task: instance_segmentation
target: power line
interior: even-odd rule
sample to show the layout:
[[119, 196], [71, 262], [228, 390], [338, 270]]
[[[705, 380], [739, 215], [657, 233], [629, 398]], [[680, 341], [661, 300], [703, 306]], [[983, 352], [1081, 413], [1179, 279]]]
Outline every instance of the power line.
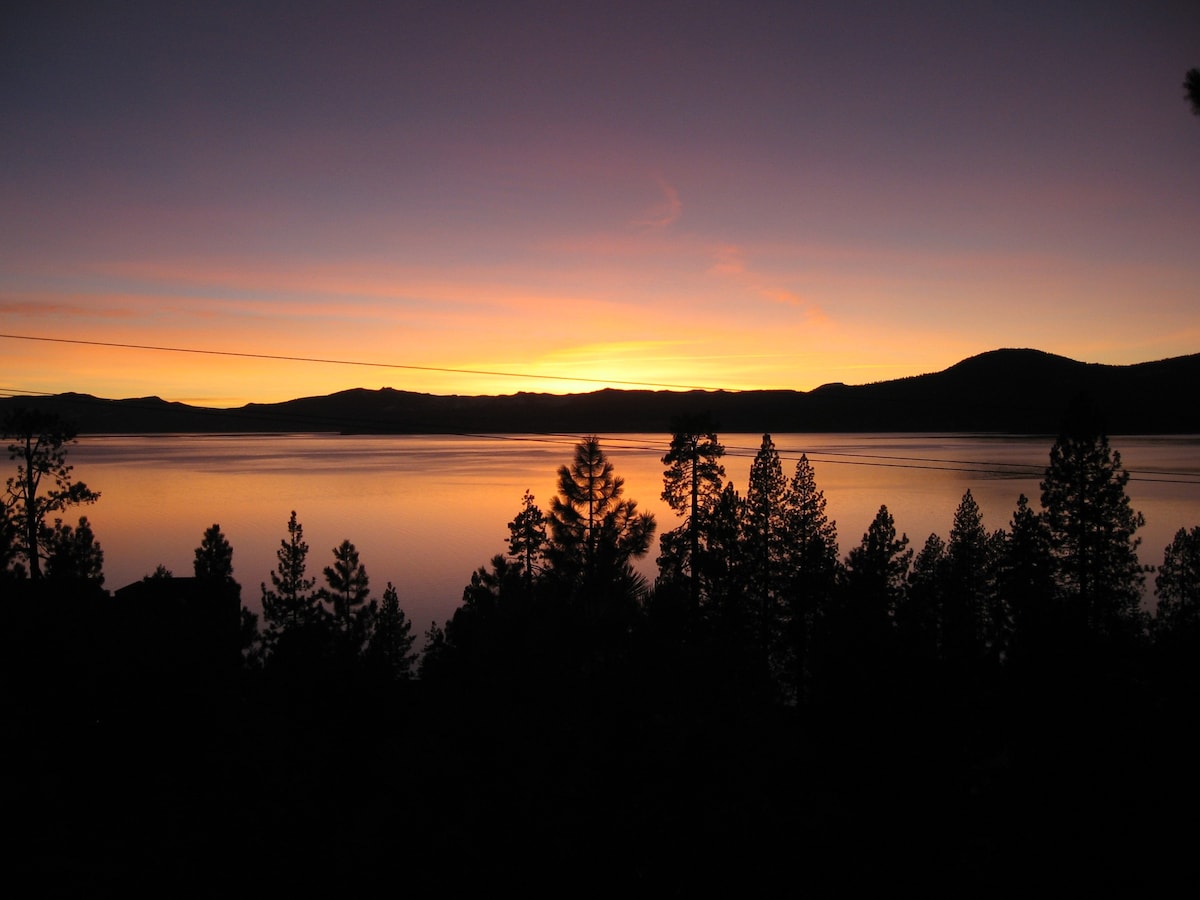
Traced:
[[0, 338], [86, 346], [180, 353], [264, 360], [298, 362], [443, 373], [590, 383], [688, 390], [738, 392], [738, 389], [667, 383], [559, 375], [525, 373], [365, 361], [215, 350], [169, 346], [164, 346], [12, 334], [0, 334]]
[[[809, 451], [784, 450], [779, 452], [781, 461], [797, 461], [802, 452], [814, 463], [882, 468], [892, 468], [1034, 478], [1043, 478], [1047, 467], [1029, 463], [1020, 463], [961, 460], [932, 457], [885, 456], [876, 454], [828, 453], [819, 450]], [[448, 436], [517, 443], [541, 443], [574, 447], [582, 436], [562, 433], [503, 434], [464, 432], [445, 432]], [[1130, 481], [1200, 486], [1200, 472], [1144, 472], [1128, 469]], [[616, 438], [600, 438], [605, 450], [613, 450], [660, 455], [666, 452], [667, 445]], [[724, 456], [752, 460], [758, 450], [742, 447], [727, 448]]]
[[[797, 461], [802, 453], [808, 457], [811, 463], [954, 472], [1002, 476], [1041, 478], [1045, 475], [1046, 467], [1030, 463], [1021, 463], [963, 460], [932, 457], [912, 457], [859, 453], [837, 453], [818, 450], [808, 451], [787, 449], [778, 451], [781, 461]], [[1130, 476], [1129, 481], [1189, 485], [1200, 485], [1200, 472], [1144, 471], [1126, 469]], [[727, 447], [725, 456], [751, 460], [757, 453], [757, 448]], [[659, 447], [643, 445], [617, 444], [606, 442], [606, 446], [632, 451], [665, 452]], [[477, 435], [481, 437], [495, 437], [488, 435]]]

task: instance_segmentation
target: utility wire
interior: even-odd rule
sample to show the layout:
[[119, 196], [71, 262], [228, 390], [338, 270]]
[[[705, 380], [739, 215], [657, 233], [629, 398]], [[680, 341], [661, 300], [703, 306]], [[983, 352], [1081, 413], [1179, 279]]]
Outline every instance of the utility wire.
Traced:
[[[1020, 463], [961, 460], [932, 457], [889, 456], [861, 453], [840, 453], [817, 450], [810, 451], [787, 449], [778, 451], [781, 461], [798, 461], [802, 454], [808, 456], [811, 463], [972, 473], [990, 475], [1042, 478], [1047, 467], [1028, 463]], [[1200, 485], [1200, 472], [1144, 471], [1127, 469], [1131, 481], [1192, 485]], [[662, 453], [664, 448], [648, 445], [622, 444], [605, 440], [605, 446], [624, 450]], [[753, 459], [758, 453], [757, 448], [726, 448], [725, 457]], [[479, 437], [498, 437], [490, 435], [475, 435]], [[518, 436], [512, 436], [516, 440], [523, 440]], [[569, 436], [564, 436], [563, 444]]]
[[[842, 454], [833, 451], [781, 449], [780, 460], [799, 460], [800, 454], [808, 455], [812, 462], [881, 468], [928, 469], [990, 475], [1022, 475], [1038, 478], [1046, 470], [1029, 463], [995, 462], [912, 456], [891, 456], [876, 454]], [[69, 338], [0, 334], [9, 340], [39, 341], [125, 349], [155, 350], [254, 359], [318, 362], [325, 364], [473, 374], [492, 374], [496, 376], [572, 380], [587, 382], [680, 388], [692, 390], [726, 390], [695, 385], [659, 384], [647, 382], [605, 382], [601, 379], [498, 372], [441, 367], [404, 365], [251, 353], [236, 353], [231, 350], [207, 350], [179, 347], [158, 347], [141, 344], [73, 340]], [[577, 434], [542, 432], [527, 434], [487, 434], [468, 432], [421, 431], [455, 437], [574, 445], [582, 438]], [[307, 414], [274, 414], [259, 409], [254, 411], [255, 418], [310, 422], [314, 427], [355, 425], [355, 419]], [[1200, 476], [1189, 472], [1141, 472], [1129, 470], [1129, 480], [1186, 485], [1200, 484]], [[661, 454], [665, 446], [653, 444], [618, 444], [608, 440], [607, 445], [612, 448]], [[213, 409], [191, 406], [178, 412], [216, 416], [241, 414], [239, 409]], [[1, 395], [53, 397], [53, 392], [16, 388], [0, 388]], [[746, 446], [726, 446], [726, 457], [753, 458], [759, 449]], [[367, 432], [380, 425], [377, 421], [358, 420]], [[138, 404], [125, 401], [126, 408], [139, 408]], [[141, 407], [163, 412], [161, 407]], [[90, 398], [97, 403], [105, 402], [97, 398]]]
[[140, 344], [9, 334], [0, 334], [0, 338], [64, 344], [229, 357], [278, 361], [285, 361], [430, 372], [575, 382], [704, 391], [720, 391], [736, 393], [738, 389], [708, 387], [696, 385], [544, 374], [538, 374], [392, 363], [242, 352]]

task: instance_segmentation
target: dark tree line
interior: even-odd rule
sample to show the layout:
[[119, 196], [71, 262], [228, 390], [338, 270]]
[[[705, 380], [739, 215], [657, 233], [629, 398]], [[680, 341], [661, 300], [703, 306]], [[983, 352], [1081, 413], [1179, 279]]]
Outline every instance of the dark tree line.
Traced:
[[389, 684], [408, 679], [415, 662], [411, 624], [400, 606], [397, 589], [389, 582], [378, 600], [372, 597], [369, 576], [354, 544], [347, 539], [332, 550], [333, 562], [322, 570], [324, 585], [318, 588], [316, 578], [308, 576], [308, 546], [294, 510], [287, 524], [287, 535], [276, 552], [278, 566], [270, 573], [271, 587], [261, 584], [262, 631], [249, 624], [245, 649], [248, 664], [269, 671], [295, 672], [301, 669], [320, 669], [331, 665], [367, 672]]
[[[803, 702], [815, 689], [838, 690], [854, 680], [879, 684], [888, 666], [939, 668], [950, 679], [1001, 669], [1040, 654], [1104, 649], [1131, 651], [1151, 635], [1149, 614], [1141, 607], [1146, 570], [1138, 563], [1136, 534], [1144, 519], [1131, 507], [1125, 490], [1129, 473], [1084, 410], [1074, 410], [1050, 452], [1038, 509], [1020, 496], [1008, 526], [990, 533], [969, 489], [954, 512], [947, 540], [933, 533], [918, 550], [900, 533], [883, 505], [859, 542], [842, 557], [835, 527], [806, 455], [789, 479], [770, 435], [765, 435], [751, 467], [745, 495], [724, 480], [723, 449], [711, 424], [699, 419], [677, 423], [664, 463], [664, 497], [682, 523], [661, 535], [658, 575], [654, 585], [641, 583], [629, 561], [646, 552], [652, 524], [621, 497], [622, 484], [593, 437], [578, 446], [574, 465], [560, 469], [559, 494], [544, 515], [528, 492], [510, 527], [509, 552], [476, 571], [462, 605], [445, 627], [433, 627], [426, 661], [428, 675], [489, 640], [493, 625], [513, 617], [578, 615], [578, 623], [619, 622], [625, 636], [666, 624], [689, 640], [709, 640], [714, 664], [727, 662], [788, 703]], [[1195, 602], [1184, 585], [1188, 542], [1195, 540], [1186, 531], [1169, 547], [1157, 590], [1162, 600], [1153, 635], [1187, 621]], [[521, 631], [499, 624], [483, 670], [494, 673], [521, 655]]]
[[[828, 860], [802, 850], [813, 878], [842, 853], [898, 871], [913, 864], [962, 888], [999, 859], [1014, 874], [1028, 859], [1050, 856], [1078, 867], [1097, 854], [1145, 846], [1134, 824], [1163, 813], [1158, 801], [1145, 794], [1133, 758], [1144, 743], [1173, 740], [1183, 749], [1173, 723], [1200, 697], [1200, 531], [1180, 529], [1154, 581], [1160, 605], [1153, 620], [1141, 604], [1146, 573], [1136, 557], [1141, 519], [1126, 495], [1128, 473], [1085, 407], [1071, 410], [1053, 447], [1036, 502], [1020, 495], [1006, 527], [989, 531], [972, 492], [964, 492], [945, 537], [933, 534], [914, 547], [882, 505], [860, 540], [844, 553], [807, 456], [786, 473], [770, 435], [764, 435], [743, 494], [724, 477], [723, 448], [711, 422], [677, 421], [664, 461], [664, 498], [681, 520], [660, 539], [657, 579], [649, 585], [630, 574], [615, 531], [581, 529], [594, 494], [562, 481], [547, 517], [527, 491], [510, 526], [509, 550], [475, 572], [451, 620], [430, 629], [420, 679], [441, 701], [488, 721], [517, 719], [530, 731], [528, 753], [555, 738], [520, 716], [533, 709], [571, 734], [618, 721], [620, 730], [597, 745], [607, 761], [597, 767], [645, 790], [668, 770], [681, 779], [670, 808], [702, 822], [709, 790], [731, 790], [731, 772], [758, 771], [763, 779], [720, 804], [721, 814], [744, 823], [748, 806], [759, 810], [746, 828], [687, 826], [679, 834], [734, 843], [741, 837], [766, 846], [786, 834], [791, 847], [837, 847]], [[576, 452], [607, 484], [617, 480], [591, 437]], [[632, 740], [650, 760], [630, 768], [612, 763]], [[548, 528], [570, 503], [575, 530]], [[688, 858], [686, 847], [660, 844], [665, 859]], [[955, 870], [950, 859], [974, 861], [971, 876]], [[586, 726], [562, 711], [587, 708]], [[740, 734], [736, 750], [716, 735]], [[1179, 797], [1200, 797], [1183, 779]], [[603, 571], [580, 561], [587, 559], [611, 561]], [[605, 781], [614, 798], [630, 795]]]
[[[86, 739], [154, 816], [148, 840], [196, 863], [209, 828], [227, 828], [231, 811], [257, 826], [237, 845], [242, 856], [262, 854], [296, 873], [313, 872], [312, 834], [330, 835], [319, 871], [334, 882], [395, 883], [395, 853], [429, 861], [428, 868], [402, 876], [421, 886], [481, 885], [518, 871], [526, 883], [596, 889], [769, 884], [785, 875], [819, 887], [878, 867], [894, 876], [907, 864], [958, 888], [979, 888], [978, 872], [1020, 871], [1020, 860], [1074, 854], [1074, 863], [1134, 839], [1127, 828], [1175, 802], [1148, 799], [1128, 761], [1147, 740], [1169, 746], [1160, 773], [1181, 772], [1195, 742], [1176, 729], [1200, 696], [1200, 528], [1180, 528], [1155, 575], [1156, 616], [1140, 604], [1147, 572], [1137, 563], [1139, 516], [1124, 493], [1129, 476], [1097, 423], [1077, 409], [1054, 443], [1037, 502], [1019, 496], [1007, 527], [988, 532], [970, 490], [952, 513], [948, 532], [913, 546], [882, 505], [862, 537], [844, 552], [807, 456], [786, 473], [770, 435], [764, 435], [743, 493], [726, 480], [717, 428], [704, 418], [676, 421], [664, 462], [663, 498], [680, 518], [660, 539], [656, 579], [648, 582], [633, 565], [650, 551], [657, 523], [637, 506], [594, 435], [579, 442], [544, 512], [528, 490], [509, 524], [503, 551], [473, 573], [451, 618], [430, 628], [418, 667], [413, 632], [392, 583], [376, 598], [355, 545], [343, 540], [318, 575], [309, 571], [309, 547], [294, 511], [261, 594], [261, 622], [242, 607], [231, 546], [217, 524], [203, 531], [191, 579], [177, 579], [162, 566], [121, 602], [101, 603], [102, 557], [85, 519], [70, 530], [45, 518], [98, 495], [75, 489], [59, 443], [14, 439], [3, 521], [6, 584], [37, 587], [5, 598], [55, 597], [62, 615], [7, 617], [6, 679], [38, 699], [9, 718], [37, 722], [22, 733]], [[237, 678], [205, 678], [206, 657], [187, 641], [230, 641]], [[106, 616], [128, 631], [114, 656], [94, 641]], [[242, 617], [209, 629], [195, 607], [219, 603]], [[31, 771], [60, 772], [59, 755], [29, 752]], [[148, 760], [136, 750], [169, 738], [175, 753]], [[86, 604], [53, 591], [64, 584], [91, 584]], [[97, 810], [122, 809], [129, 796], [99, 792]], [[81, 773], [59, 782], [87, 797], [97, 792]], [[30, 481], [42, 458], [25, 447], [42, 447], [51, 481]], [[142, 834], [142, 817], [132, 814], [116, 830]], [[1183, 780], [1172, 797], [1200, 798]], [[29, 810], [55, 809], [30, 793]], [[31, 501], [37, 541], [27, 527]]]
[[[1159, 613], [1153, 621], [1142, 607], [1145, 573], [1136, 556], [1143, 517], [1131, 508], [1125, 490], [1129, 475], [1085, 406], [1070, 409], [1041, 483], [1040, 510], [1020, 496], [1008, 527], [988, 534], [970, 490], [962, 497], [946, 540], [934, 533], [919, 548], [897, 533], [886, 505], [844, 558], [807, 456], [787, 476], [770, 435], [764, 435], [743, 495], [725, 477], [722, 445], [710, 420], [693, 417], [676, 422], [665, 456], [662, 497], [681, 519], [660, 537], [657, 580], [648, 584], [632, 564], [648, 552], [657, 523], [624, 494], [624, 484], [594, 435], [583, 439], [558, 473], [557, 492], [544, 513], [528, 491], [510, 525], [507, 551], [473, 574], [455, 617], [429, 631], [425, 666], [430, 673], [470, 654], [460, 646], [488, 632], [487, 622], [517, 615], [532, 634], [546, 631], [536, 618], [575, 624], [588, 638], [633, 646], [635, 632], [667, 627], [715, 642], [723, 656], [788, 702], [803, 702], [830, 664], [878, 666], [882, 660], [919, 660], [953, 668], [1003, 665], [1054, 646], [1127, 645], [1189, 627], [1196, 617], [1195, 529], [1177, 534], [1155, 582]], [[349, 540], [336, 547], [320, 588], [307, 571], [308, 545], [293, 511], [269, 586], [262, 585], [262, 629], [243, 612], [247, 660], [262, 667], [300, 647], [380, 659], [380, 668], [406, 674], [413, 666], [412, 638], [392, 584], [375, 600], [357, 550]], [[60, 422], [20, 412], [4, 423], [16, 474], [8, 479], [0, 525], [5, 578], [68, 578], [102, 585], [103, 554], [85, 516], [73, 527], [57, 515], [73, 505], [95, 502], [100, 495], [73, 479], [65, 449], [75, 434]], [[234, 584], [229, 544], [214, 524], [195, 552], [195, 578]], [[494, 651], [511, 661], [520, 655], [520, 636], [510, 636]]]

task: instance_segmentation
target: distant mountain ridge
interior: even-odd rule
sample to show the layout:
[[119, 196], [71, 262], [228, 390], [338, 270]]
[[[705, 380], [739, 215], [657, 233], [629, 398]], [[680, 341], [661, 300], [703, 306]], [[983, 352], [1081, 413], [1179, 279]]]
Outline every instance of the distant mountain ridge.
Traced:
[[1200, 433], [1200, 354], [1124, 366], [1086, 363], [1032, 349], [1000, 349], [970, 357], [940, 372], [863, 385], [827, 384], [808, 392], [783, 390], [722, 391], [604, 390], [580, 394], [521, 393], [495, 396], [436, 395], [389, 389], [357, 389], [269, 404], [254, 403], [235, 409], [215, 409], [165, 401], [157, 397], [108, 400], [77, 393], [0, 399], [0, 412], [22, 407], [54, 411], [76, 424], [80, 434], [278, 432], [437, 433], [478, 432], [501, 433], [547, 432], [574, 433], [668, 432], [675, 416], [707, 412], [723, 432], [980, 432], [1052, 434], [1058, 431], [1062, 414], [1074, 397], [1087, 395], [1101, 415], [1110, 434]]

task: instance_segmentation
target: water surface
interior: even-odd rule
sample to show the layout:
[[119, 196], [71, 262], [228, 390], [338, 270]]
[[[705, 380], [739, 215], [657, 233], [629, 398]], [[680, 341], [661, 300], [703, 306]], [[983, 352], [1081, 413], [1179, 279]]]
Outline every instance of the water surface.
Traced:
[[[106, 587], [118, 588], [164, 564], [178, 575], [191, 575], [194, 551], [208, 525], [219, 523], [234, 549], [234, 569], [247, 605], [257, 609], [261, 582], [268, 581], [291, 509], [296, 510], [310, 547], [309, 573], [319, 579], [337, 544], [347, 538], [357, 546], [377, 597], [389, 580], [397, 586], [405, 610], [421, 630], [452, 613], [473, 570], [506, 548], [507, 524], [520, 509], [523, 491], [530, 489], [544, 510], [555, 491], [557, 467], [570, 462], [577, 436], [351, 436], [302, 434], [252, 435], [88, 436], [69, 448], [75, 477], [102, 493], [99, 503], [84, 509], [105, 552]], [[838, 529], [842, 557], [858, 543], [882, 503], [887, 507], [917, 550], [932, 532], [948, 537], [955, 509], [967, 488], [979, 503], [988, 530], [1007, 526], [1021, 492], [1037, 505], [1052, 438], [1042, 436], [804, 434], [774, 436], [788, 477], [801, 453], [807, 453]], [[1134, 507], [1146, 514], [1141, 559], [1155, 565], [1177, 529], [1200, 524], [1200, 436], [1125, 437], [1110, 440], [1133, 476], [1128, 489]], [[679, 521], [659, 498], [668, 434], [603, 437], [601, 444], [626, 483], [626, 495], [657, 516], [660, 533]], [[742, 492], [762, 435], [724, 434], [727, 477]], [[654, 576], [658, 538], [640, 568], [649, 578]]]

